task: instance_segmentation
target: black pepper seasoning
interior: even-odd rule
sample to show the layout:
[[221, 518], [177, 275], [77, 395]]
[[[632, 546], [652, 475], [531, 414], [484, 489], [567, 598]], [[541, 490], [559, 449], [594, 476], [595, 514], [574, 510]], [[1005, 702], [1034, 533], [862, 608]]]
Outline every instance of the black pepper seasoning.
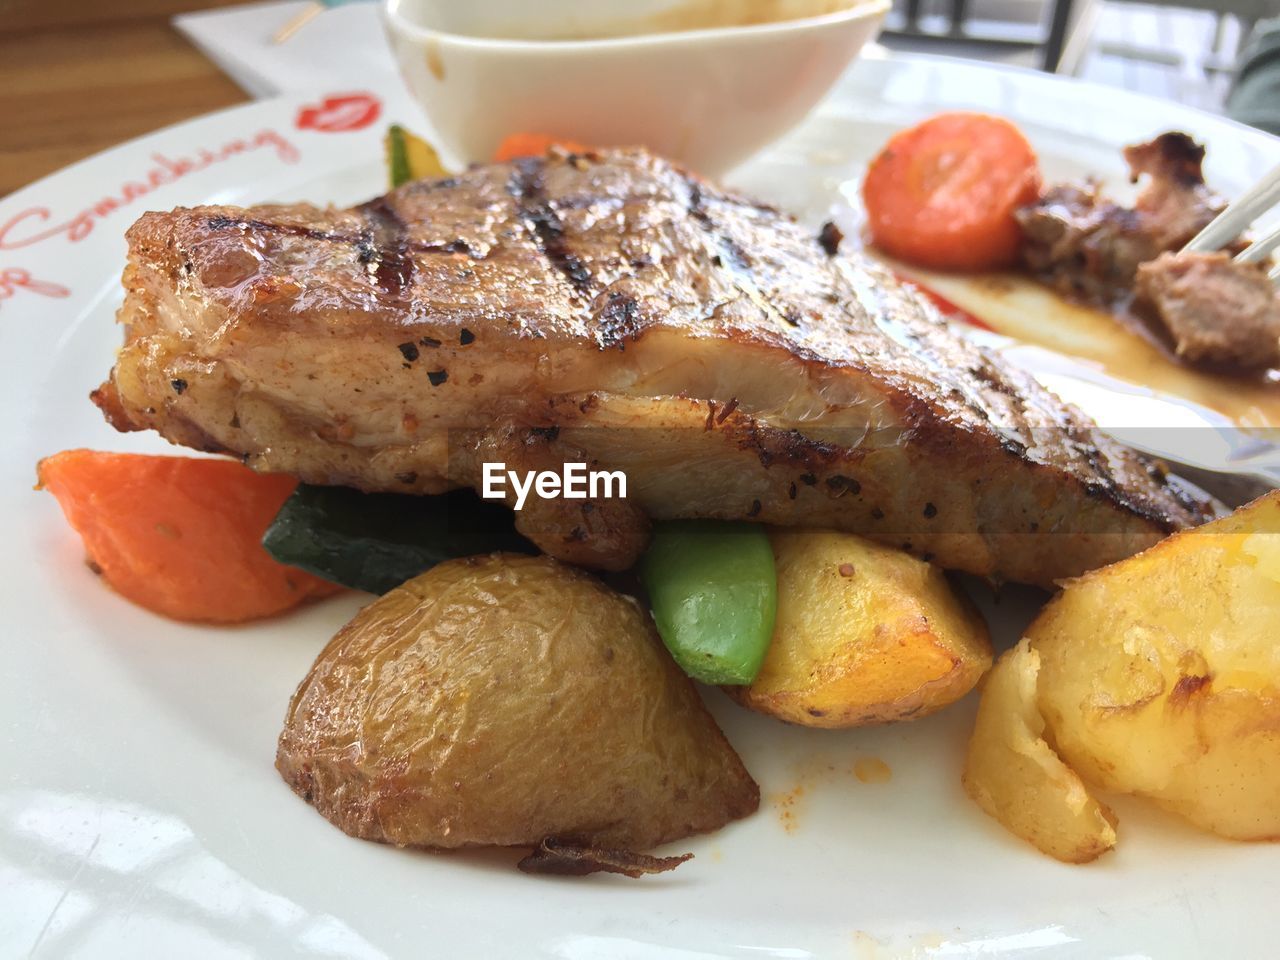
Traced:
[[828, 256], [834, 256], [837, 252], [840, 244], [844, 237], [843, 232], [831, 221], [827, 221], [822, 226], [818, 236], [819, 245]]

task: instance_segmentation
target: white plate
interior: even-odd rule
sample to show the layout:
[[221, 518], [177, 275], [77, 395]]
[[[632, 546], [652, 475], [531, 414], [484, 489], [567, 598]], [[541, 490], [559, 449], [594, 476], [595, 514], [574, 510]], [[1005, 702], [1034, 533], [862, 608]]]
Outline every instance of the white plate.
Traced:
[[[95, 581], [51, 497], [30, 490], [38, 457], [68, 447], [170, 450], [154, 436], [115, 434], [85, 398], [106, 373], [120, 334], [112, 323], [127, 226], [142, 210], [203, 202], [306, 198], [344, 203], [381, 190], [380, 133], [386, 120], [416, 118], [402, 94], [385, 91], [377, 119], [361, 101], [332, 105], [320, 119], [345, 131], [298, 127], [305, 102], [285, 99], [246, 106], [163, 131], [70, 168], [0, 203], [0, 344], [3, 348], [0, 509], [8, 547], [0, 564], [6, 662], [0, 677], [0, 954], [51, 956], [456, 956], [570, 958], [888, 956], [1263, 956], [1275, 951], [1280, 848], [1214, 840], [1140, 804], [1121, 803], [1123, 841], [1118, 851], [1087, 867], [1062, 866], [1012, 838], [961, 794], [958, 769], [973, 703], [910, 725], [836, 733], [792, 729], [734, 708], [714, 691], [709, 699], [764, 790], [760, 814], [709, 837], [678, 845], [698, 855], [674, 874], [640, 881], [531, 879], [512, 870], [510, 856], [414, 854], [347, 838], [295, 798], [272, 769], [275, 741], [288, 697], [325, 640], [358, 606], [355, 596], [324, 603], [277, 622], [239, 630], [176, 625], [132, 607]], [[891, 130], [944, 108], [973, 106], [1018, 120], [1041, 151], [1050, 176], [1095, 170], [1119, 179], [1118, 145], [1176, 126], [1210, 142], [1210, 179], [1230, 194], [1280, 160], [1278, 141], [1175, 105], [1041, 76], [923, 57], [858, 64], [833, 99], [796, 134], [731, 180], [810, 218], [819, 218]], [[1033, 609], [1015, 595], [989, 611], [999, 640], [1012, 640]], [[880, 758], [893, 769], [889, 783], [862, 783], [851, 771], [864, 758]], [[154, 169], [170, 171], [166, 184], [147, 180]]]

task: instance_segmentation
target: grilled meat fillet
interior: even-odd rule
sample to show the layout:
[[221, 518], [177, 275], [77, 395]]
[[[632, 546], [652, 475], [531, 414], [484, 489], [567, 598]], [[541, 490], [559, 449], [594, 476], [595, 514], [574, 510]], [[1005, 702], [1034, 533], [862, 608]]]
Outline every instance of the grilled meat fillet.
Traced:
[[836, 252], [778, 211], [728, 194], [641, 150], [530, 159], [474, 169], [458, 177], [410, 184], [352, 210], [306, 206], [208, 207], [147, 214], [130, 229], [124, 348], [96, 400], [119, 429], [153, 428], [177, 444], [241, 455], [253, 468], [370, 490], [433, 493], [458, 485], [480, 486], [483, 462], [503, 460], [510, 469], [578, 461], [628, 474], [626, 501], [529, 500], [520, 528], [550, 554], [604, 567], [626, 566], [644, 545], [649, 518], [713, 517], [856, 531], [931, 556], [943, 565], [995, 578], [1044, 584], [1119, 559], [1205, 517], [1208, 508], [1155, 465], [1111, 441], [1027, 376], [958, 336], [917, 294], [868, 258]]
[[1205, 149], [1184, 133], [1170, 131], [1147, 143], [1127, 147], [1123, 152], [1134, 182], [1146, 181], [1132, 209], [1104, 197], [1097, 182], [1053, 185], [1039, 200], [1015, 213], [1024, 233], [1023, 258], [1029, 268], [1063, 293], [1104, 305], [1129, 297], [1139, 265], [1154, 259], [1163, 252], [1179, 249], [1202, 229], [1224, 208], [1225, 202], [1205, 185], [1202, 168]]

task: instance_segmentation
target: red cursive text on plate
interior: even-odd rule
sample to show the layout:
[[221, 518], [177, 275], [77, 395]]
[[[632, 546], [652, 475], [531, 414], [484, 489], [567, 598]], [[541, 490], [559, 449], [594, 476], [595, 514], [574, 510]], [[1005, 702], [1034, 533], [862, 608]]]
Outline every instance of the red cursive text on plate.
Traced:
[[234, 140], [215, 148], [200, 148], [193, 155], [173, 158], [158, 153], [151, 155], [155, 165], [137, 179], [126, 182], [114, 193], [105, 197], [66, 220], [56, 219], [48, 207], [33, 207], [19, 212], [0, 225], [0, 250], [10, 250], [28, 247], [60, 236], [77, 243], [89, 236], [98, 222], [160, 187], [243, 153], [266, 148], [274, 149], [282, 162], [293, 164], [299, 159], [299, 151], [277, 131], [265, 129], [248, 138]]
[[360, 93], [330, 96], [318, 105], [309, 105], [300, 109], [295, 122], [299, 129], [323, 132], [345, 132], [363, 129], [376, 121], [381, 112], [381, 102], [371, 94]]
[[46, 297], [63, 298], [70, 296], [70, 291], [61, 285], [35, 279], [27, 270], [20, 268], [0, 269], [0, 303], [11, 298], [21, 289]]

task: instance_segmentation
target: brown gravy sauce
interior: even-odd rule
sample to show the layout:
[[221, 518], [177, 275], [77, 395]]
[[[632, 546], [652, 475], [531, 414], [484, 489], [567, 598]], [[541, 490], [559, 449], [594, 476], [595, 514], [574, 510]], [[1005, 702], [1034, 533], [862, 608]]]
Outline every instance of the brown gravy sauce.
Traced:
[[1138, 317], [1119, 315], [1071, 302], [1031, 278], [1015, 274], [955, 275], [935, 272], [891, 261], [895, 271], [928, 287], [992, 327], [999, 334], [1087, 361], [1089, 366], [1112, 378], [1191, 402], [1224, 415], [1241, 426], [1253, 428], [1280, 427], [1280, 378], [1274, 370], [1258, 376], [1239, 377], [1192, 369], [1176, 361], [1157, 337]]
[[892, 771], [889, 765], [880, 758], [872, 757], [866, 757], [857, 759], [853, 766], [853, 773], [860, 782], [866, 784], [880, 784], [889, 782], [892, 777]]

